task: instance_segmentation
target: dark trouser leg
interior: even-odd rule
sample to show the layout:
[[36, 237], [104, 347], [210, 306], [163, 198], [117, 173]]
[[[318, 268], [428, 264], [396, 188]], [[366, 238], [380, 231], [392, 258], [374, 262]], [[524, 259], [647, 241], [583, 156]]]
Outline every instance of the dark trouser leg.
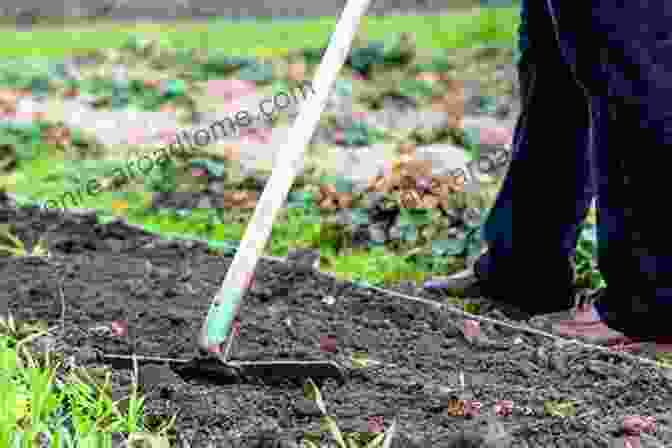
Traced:
[[[530, 33], [531, 47], [520, 65], [522, 97], [527, 99], [515, 131], [512, 161], [503, 186], [485, 224], [484, 233], [490, 251], [475, 264], [479, 277], [484, 279], [489, 295], [500, 298], [532, 313], [552, 312], [569, 309], [573, 304], [573, 274], [569, 260], [576, 246], [579, 225], [584, 220], [594, 194], [590, 178], [588, 101], [584, 93], [577, 84], [556, 42], [552, 22], [543, 2], [533, 2], [530, 12]], [[514, 202], [516, 212], [514, 225]]]
[[597, 114], [596, 145], [596, 161], [599, 201], [599, 213], [600, 267], [608, 285], [606, 299], [596, 304], [608, 325], [633, 337], [652, 338], [672, 334], [668, 321], [672, 313], [672, 230], [667, 220], [669, 196], [670, 161], [672, 150], [672, 10], [672, 3], [666, 0], [645, 0], [638, 2], [618, 2], [597, 0], [583, 11], [593, 19], [590, 33], [594, 46], [590, 48], [595, 58], [602, 58], [603, 70], [600, 76], [589, 81], [595, 84], [593, 103]]

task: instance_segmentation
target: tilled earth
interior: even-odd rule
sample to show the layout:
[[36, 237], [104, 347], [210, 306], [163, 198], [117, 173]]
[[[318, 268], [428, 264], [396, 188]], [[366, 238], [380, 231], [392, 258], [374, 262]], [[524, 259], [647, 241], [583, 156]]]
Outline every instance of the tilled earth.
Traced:
[[[641, 439], [643, 446], [671, 446], [672, 384], [661, 370], [613, 355], [575, 346], [558, 346], [553, 341], [500, 326], [482, 325], [491, 343], [469, 343], [461, 333], [461, 318], [442, 309], [341, 282], [315, 272], [296, 272], [283, 263], [263, 260], [256, 270], [256, 280], [241, 309], [241, 333], [232, 353], [233, 360], [332, 359], [346, 366], [347, 383], [325, 382], [321, 389], [329, 411], [343, 431], [366, 431], [369, 417], [382, 416], [388, 426], [395, 417], [401, 434], [393, 446], [481, 446], [458, 444], [454, 436], [466, 431], [486, 434], [486, 420], [450, 416], [447, 410], [453, 391], [460, 392], [460, 375], [463, 371], [467, 395], [481, 402], [483, 415], [499, 400], [512, 400], [517, 407], [529, 407], [531, 416], [517, 411], [500, 419], [510, 434], [510, 446], [530, 447], [625, 446], [616, 431], [625, 415], [656, 416], [657, 431]], [[59, 325], [62, 311], [59, 288], [64, 292], [66, 332], [58, 342], [59, 352], [73, 354], [82, 366], [100, 365], [100, 354], [131, 354], [189, 359], [198, 355], [194, 340], [213, 297], [224, 278], [231, 260], [212, 253], [201, 241], [167, 241], [119, 222], [99, 224], [94, 216], [45, 214], [34, 208], [17, 209], [6, 197], [0, 205], [0, 223], [12, 223], [29, 248], [41, 235], [49, 240], [51, 259], [9, 258], [0, 260], [0, 312], [10, 311], [19, 319], [45, 319], [50, 326]], [[167, 366], [152, 365], [141, 368], [141, 382], [150, 396], [148, 414], [178, 414], [176, 431], [195, 447], [253, 435], [262, 430], [276, 431], [284, 439], [295, 441], [306, 431], [319, 431], [319, 409], [305, 398], [298, 384], [265, 384], [249, 381], [227, 385], [176, 376]], [[544, 402], [576, 400], [577, 417], [559, 418], [544, 413]], [[96, 328], [127, 319], [129, 326], [129, 337], [115, 337]], [[349, 360], [353, 352], [365, 352], [379, 364], [356, 370]], [[115, 388], [125, 387], [130, 380], [131, 370], [116, 369]], [[320, 350], [321, 338], [335, 336], [337, 343], [336, 353]], [[485, 305], [484, 315], [501, 318], [501, 312]], [[428, 293], [408, 291], [412, 295], [429, 297]]]

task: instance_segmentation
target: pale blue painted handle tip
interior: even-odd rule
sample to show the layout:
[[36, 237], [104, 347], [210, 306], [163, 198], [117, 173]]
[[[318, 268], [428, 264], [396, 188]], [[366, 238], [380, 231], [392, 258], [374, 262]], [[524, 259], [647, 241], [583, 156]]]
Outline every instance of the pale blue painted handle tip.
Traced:
[[219, 305], [214, 304], [210, 310], [207, 321], [207, 337], [209, 346], [221, 345], [227, 338], [230, 332], [235, 317], [236, 307], [243, 295], [241, 289], [235, 288], [228, 293], [226, 299]]

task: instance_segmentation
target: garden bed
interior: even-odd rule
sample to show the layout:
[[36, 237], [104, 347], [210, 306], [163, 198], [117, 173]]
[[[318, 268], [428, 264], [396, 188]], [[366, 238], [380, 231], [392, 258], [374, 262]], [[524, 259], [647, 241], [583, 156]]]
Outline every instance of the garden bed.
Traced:
[[[660, 370], [612, 355], [574, 346], [560, 347], [552, 341], [501, 326], [483, 325], [489, 341], [465, 339], [462, 319], [428, 304], [406, 300], [314, 273], [298, 272], [283, 263], [262, 261], [256, 270], [255, 281], [240, 311], [241, 331], [231, 357], [237, 360], [332, 359], [346, 366], [348, 380], [343, 386], [327, 381], [321, 388], [328, 411], [343, 432], [369, 432], [369, 423], [379, 416], [387, 426], [396, 418], [399, 432], [397, 440], [424, 446], [452, 446], [447, 441], [463, 431], [487, 434], [488, 420], [459, 416], [457, 399], [480, 401], [483, 416], [500, 400], [513, 401], [513, 415], [498, 418], [516, 446], [610, 446], [625, 415], [657, 416], [657, 432], [651, 435], [662, 446], [672, 443], [667, 418], [672, 400], [672, 386]], [[57, 352], [74, 356], [79, 366], [100, 367], [102, 354], [131, 354], [187, 359], [197, 355], [195, 339], [210, 302], [225, 275], [231, 259], [216, 254], [200, 242], [166, 241], [120, 223], [97, 224], [96, 218], [41, 213], [35, 208], [16, 209], [5, 199], [0, 220], [14, 225], [16, 235], [30, 247], [42, 236], [48, 241], [51, 258], [4, 258], [0, 263], [0, 299], [19, 320], [41, 320], [58, 327], [64, 315], [65, 333], [54, 340]], [[295, 442], [308, 432], [319, 432], [320, 411], [298, 384], [214, 384], [201, 378], [181, 378], [164, 365], [141, 368], [141, 383], [149, 395], [146, 414], [168, 418], [177, 412], [176, 432], [194, 446], [204, 446], [209, 437], [219, 447], [224, 441], [259, 434], [260, 428], [277, 433], [277, 437]], [[118, 395], [131, 381], [131, 370], [115, 369], [113, 389]], [[438, 301], [445, 300], [406, 286], [406, 293]], [[502, 319], [502, 315], [482, 301], [481, 314]], [[127, 335], [114, 332], [121, 321], [127, 325]], [[58, 292], [63, 291], [64, 310]]]

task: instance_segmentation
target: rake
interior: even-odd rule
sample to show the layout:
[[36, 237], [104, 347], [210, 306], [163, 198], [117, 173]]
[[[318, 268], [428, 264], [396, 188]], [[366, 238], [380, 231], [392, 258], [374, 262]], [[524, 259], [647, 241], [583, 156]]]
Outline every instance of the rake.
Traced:
[[[290, 379], [310, 378], [318, 381], [332, 377], [342, 384], [345, 378], [342, 367], [334, 361], [321, 361], [277, 360], [244, 362], [229, 360], [229, 353], [237, 333], [231, 331], [233, 322], [238, 313], [246, 292], [250, 285], [255, 268], [270, 235], [274, 219], [281, 208], [293, 183], [308, 142], [314, 132], [334, 81], [345, 61], [361, 19], [368, 8], [370, 0], [348, 0], [325, 54], [315, 76], [316, 92], [301, 109], [288, 140], [281, 152], [283, 156], [274, 168], [219, 291], [213, 300], [200, 332], [197, 343], [201, 351], [208, 354], [189, 360], [158, 358], [136, 357], [139, 363], [169, 362], [178, 373], [228, 381], [248, 377], [271, 379]], [[121, 355], [104, 355], [112, 363], [128, 362], [132, 357]]]

